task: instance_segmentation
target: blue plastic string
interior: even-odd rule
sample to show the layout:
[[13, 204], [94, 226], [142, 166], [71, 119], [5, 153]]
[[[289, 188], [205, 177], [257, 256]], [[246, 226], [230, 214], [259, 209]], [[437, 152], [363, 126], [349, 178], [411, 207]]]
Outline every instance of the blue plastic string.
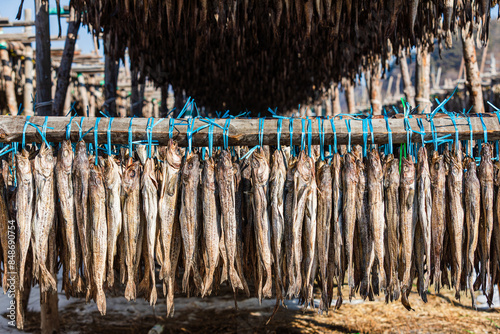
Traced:
[[210, 124], [208, 132], [209, 151], [209, 157], [212, 157], [213, 145], [213, 133], [214, 125], [212, 124]]
[[425, 129], [423, 124], [422, 119], [418, 118], [417, 121], [417, 123], [419, 126], [421, 133], [420, 133], [422, 141], [422, 145], [426, 144], [425, 143]]
[[325, 137], [323, 122], [323, 118], [318, 118], [319, 137], [320, 139], [320, 157], [323, 162], [325, 158], [324, 153], [324, 135]]
[[389, 154], [393, 154], [393, 150], [392, 131], [390, 126], [389, 121], [387, 114], [384, 114], [384, 118], [386, 123], [386, 127], [388, 132], [388, 152]]
[[363, 157], [366, 157], [367, 151], [367, 119], [362, 119], [362, 123], [363, 137]]
[[370, 115], [370, 117], [368, 119], [369, 129], [370, 127], [371, 139], [370, 148], [373, 148], [374, 140], [374, 134], [372, 120], [372, 115]]
[[281, 150], [281, 146], [280, 141], [281, 143], [282, 124], [283, 119], [281, 118], [279, 118], [277, 122], [277, 150], [279, 151]]
[[351, 132], [350, 119], [346, 119], [345, 121], [347, 130], [348, 130], [348, 143], [347, 150], [350, 154], [351, 150]]
[[334, 135], [334, 142], [333, 147], [335, 155], [337, 152], [337, 136], [336, 129], [334, 121], [334, 118], [330, 118], [331, 128], [332, 126], [332, 131]]
[[112, 155], [111, 146], [111, 126], [114, 119], [112, 116], [111, 118], [109, 118], [107, 133], [107, 147], [108, 155], [110, 156]]
[[482, 114], [478, 114], [479, 117], [481, 121], [483, 129], [484, 137], [484, 143], [487, 143], [488, 141], [487, 132], [487, 128], [484, 122]]
[[97, 117], [94, 129], [94, 133], [95, 151], [95, 164], [97, 167], [98, 163], [98, 125], [100, 121], [101, 118], [99, 117]]
[[71, 125], [74, 118], [75, 117], [78, 115], [76, 114], [71, 117], [69, 122], [66, 127], [66, 140], [70, 140], [71, 129]]
[[473, 131], [469, 116], [466, 117], [469, 126], [470, 134], [470, 138], [469, 142], [467, 146], [467, 154], [472, 157], [473, 155], [473, 147], [472, 149], [473, 141]]
[[293, 145], [293, 123], [294, 119], [290, 117], [289, 120], [289, 128], [290, 144], [290, 148], [292, 156], [295, 156], [295, 151]]
[[225, 123], [223, 131], [223, 141], [224, 149], [227, 149], [229, 145], [228, 144], [229, 137], [228, 135], [230, 123], [231, 119], [229, 118], [228, 118]]
[[265, 117], [259, 119], [259, 147], [261, 148], [263, 147], [263, 143], [264, 127], [264, 123]]
[[459, 135], [458, 130], [456, 124], [455, 116], [451, 113], [448, 113], [449, 116], [454, 126], [455, 130], [455, 143], [456, 151], [460, 150], [459, 149]]
[[27, 117], [26, 115], [26, 120], [23, 128], [22, 143], [22, 147], [24, 150], [25, 146], [25, 136], [26, 130], [28, 125], [32, 123], [29, 122], [29, 120], [31, 116], [29, 114]]
[[312, 122], [310, 118], [307, 118], [308, 124], [307, 128], [308, 140], [308, 156], [311, 157], [312, 138]]
[[301, 139], [301, 149], [302, 151], [305, 150], [305, 119], [301, 119], [302, 126]]
[[129, 157], [132, 157], [133, 144], [132, 139], [132, 124], [133, 118], [131, 118], [129, 123], [128, 134], [128, 141]]
[[192, 139], [194, 123], [194, 119], [192, 118], [191, 117], [188, 121], [187, 135], [188, 143], [188, 148], [187, 153], [191, 153], [192, 151]]

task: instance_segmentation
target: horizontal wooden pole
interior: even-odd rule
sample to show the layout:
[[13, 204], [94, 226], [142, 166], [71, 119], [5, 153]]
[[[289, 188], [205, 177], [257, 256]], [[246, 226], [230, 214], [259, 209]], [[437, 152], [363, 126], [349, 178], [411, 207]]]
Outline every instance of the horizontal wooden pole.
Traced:
[[[259, 119], [231, 119], [228, 132], [228, 146], [254, 146], [259, 144]], [[132, 120], [132, 141], [147, 140], [147, 128], [148, 118], [114, 118], [111, 127], [110, 136], [112, 144], [127, 144], [130, 121]], [[21, 142], [26, 121], [26, 116], [0, 116], [0, 142], [8, 143], [13, 142]], [[351, 130], [350, 140], [352, 144], [363, 144], [363, 125], [361, 120], [351, 119], [344, 116], [343, 120], [336, 117], [334, 122], [336, 130], [337, 144], [348, 144], [349, 136], [346, 122], [348, 118]], [[456, 120], [457, 129], [460, 141], [470, 139], [471, 130], [474, 139], [484, 139], [484, 133], [481, 119], [475, 115], [470, 115], [471, 128], [466, 119], [462, 118]], [[71, 141], [78, 141], [80, 131], [77, 123], [82, 125], [82, 133], [86, 142], [94, 142], [95, 129], [89, 130], [95, 127], [97, 118], [76, 117], [71, 121], [70, 137]], [[47, 117], [46, 139], [50, 142], [62, 142], [66, 137], [66, 131], [70, 117]], [[447, 116], [434, 118], [435, 131], [438, 137], [449, 136], [448, 139], [455, 139], [455, 128], [451, 119]], [[160, 122], [152, 128], [152, 138], [162, 145], [168, 144], [170, 119], [155, 119], [155, 123]], [[264, 145], [277, 145], [277, 118], [265, 118], [262, 137]], [[375, 117], [372, 121], [373, 129], [373, 141], [377, 144], [387, 144], [389, 138], [385, 119]], [[392, 140], [394, 144], [407, 142], [407, 132], [402, 118], [390, 118], [389, 123], [392, 133]], [[487, 137], [489, 141], [500, 139], [500, 124], [495, 114], [483, 114], [483, 120], [486, 128]], [[188, 119], [176, 119], [173, 128], [173, 137], [180, 146], [186, 147], [188, 143], [187, 137], [188, 131]], [[308, 120], [302, 130], [302, 118], [295, 118], [293, 122], [293, 145], [300, 145], [303, 131], [307, 144], [308, 133], [307, 128]], [[97, 129], [98, 143], [106, 143], [110, 118], [101, 117]], [[208, 146], [208, 128], [203, 128], [192, 135], [192, 146]], [[42, 143], [42, 137], [35, 127], [28, 125], [25, 132], [25, 139], [27, 143], [34, 142]], [[334, 144], [334, 134], [329, 120], [324, 120], [324, 145]], [[289, 145], [290, 141], [289, 120], [284, 118], [282, 122], [281, 145]], [[311, 134], [312, 144], [320, 144], [320, 138], [317, 119], [311, 119]], [[223, 146], [223, 130], [215, 126], [213, 130], [213, 146]], [[432, 140], [431, 125], [426, 119], [422, 118], [425, 134], [425, 140]], [[46, 118], [38, 116], [30, 117], [29, 122], [38, 125], [40, 131]], [[416, 118], [409, 118], [409, 124], [413, 130], [420, 131]], [[197, 129], [208, 124], [199, 119], [195, 119], [193, 129]], [[411, 141], [418, 142], [422, 141], [420, 133], [411, 133]], [[224, 128], [226, 119], [214, 119], [213, 122]], [[370, 128], [367, 123], [367, 143], [372, 143]]]

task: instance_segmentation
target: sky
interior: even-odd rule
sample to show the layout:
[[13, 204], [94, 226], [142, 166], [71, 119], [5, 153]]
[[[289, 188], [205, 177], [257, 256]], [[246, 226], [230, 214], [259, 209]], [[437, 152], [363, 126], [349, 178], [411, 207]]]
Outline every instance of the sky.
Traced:
[[[86, 26], [80, 26], [76, 47], [81, 50], [83, 54], [88, 54], [94, 50], [94, 46], [92, 36], [88, 31]], [[8, 17], [11, 22], [15, 20], [21, 0], [0, 0], [0, 17]], [[58, 35], [58, 30], [57, 15], [50, 15], [50, 32], [51, 36]], [[34, 20], [34, 0], [24, 0], [23, 13], [21, 20], [25, 20], [24, 15], [24, 9], [29, 8], [32, 10], [32, 20]], [[62, 36], [66, 36], [67, 28], [66, 18], [62, 17], [61, 20], [61, 32]], [[23, 28], [4, 28], [2, 33], [11, 34], [9, 33], [23, 32]], [[64, 48], [64, 41], [60, 41], [58, 42], [51, 42], [51, 48]], [[55, 0], [49, 0], [49, 8], [56, 8], [56, 4]], [[60, 0], [61, 7], [69, 5], [69, 0]], [[102, 56], [102, 45], [99, 52]], [[33, 34], [34, 32], [34, 26], [33, 28]]]

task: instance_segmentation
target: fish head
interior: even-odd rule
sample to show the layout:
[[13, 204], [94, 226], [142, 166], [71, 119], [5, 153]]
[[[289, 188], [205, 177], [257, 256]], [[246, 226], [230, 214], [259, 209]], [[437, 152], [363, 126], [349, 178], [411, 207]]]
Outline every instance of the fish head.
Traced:
[[380, 155], [377, 150], [373, 149], [368, 154], [368, 163], [373, 174], [380, 178], [382, 177], [383, 173], [382, 168], [381, 159]]
[[35, 169], [39, 171], [43, 176], [48, 177], [52, 175], [54, 168], [55, 164], [55, 160], [53, 154], [52, 146], [48, 146], [44, 143], [43, 143], [38, 154], [35, 159]]
[[121, 177], [121, 173], [117, 163], [116, 162], [113, 156], [107, 156], [104, 160], [104, 164], [103, 173], [106, 184], [109, 186], [116, 183], [115, 182]]
[[166, 152], [166, 156], [165, 158], [170, 165], [177, 169], [179, 169], [181, 166], [182, 161], [182, 157], [179, 153], [177, 142], [173, 141], [175, 140], [170, 139]]
[[213, 157], [209, 157], [209, 158], [205, 160], [203, 168], [202, 181], [203, 179], [203, 185], [206, 186], [215, 191], [215, 163]]
[[408, 185], [414, 183], [415, 181], [415, 165], [410, 156], [407, 158], [403, 158], [402, 161], [401, 174], [402, 182]]
[[138, 161], [132, 162], [132, 159], [129, 159], [129, 161], [123, 175], [123, 187], [125, 191], [126, 192], [130, 192], [138, 188], [140, 184], [139, 179], [140, 181], [140, 164]]
[[139, 159], [142, 165], [144, 166], [146, 162], [147, 157], [148, 159], [147, 149], [146, 145], [137, 145], [136, 148], [136, 152]]
[[261, 149], [257, 149], [252, 155], [252, 172], [254, 180], [258, 182], [258, 184], [264, 184], [268, 181], [269, 177], [269, 169], [267, 160], [265, 155], [265, 151]]
[[63, 142], [59, 151], [59, 155], [58, 160], [63, 170], [71, 170], [73, 162], [74, 155], [73, 150], [71, 144], [71, 142], [67, 140], [63, 141]]
[[147, 158], [144, 165], [143, 174], [142, 180], [145, 181], [147, 177], [148, 178], [150, 179], [156, 188], [158, 188], [157, 180], [156, 179], [156, 170], [155, 163], [154, 159], [150, 158]]
[[81, 140], [76, 144], [75, 153], [76, 151], [76, 155], [87, 155], [87, 151], [86, 144], [83, 140]]
[[31, 162], [29, 158], [29, 153], [27, 150], [23, 149], [21, 150], [23, 151], [16, 153], [16, 164], [18, 173], [17, 174], [18, 178], [24, 181], [29, 181], [32, 177]]
[[330, 163], [329, 165], [326, 161], [319, 159], [316, 163], [316, 181], [317, 185], [322, 189], [326, 189], [324, 188], [328, 186], [329, 183], [331, 187], [331, 172]]
[[481, 154], [481, 160], [483, 160], [490, 161], [492, 156], [492, 145], [488, 143], [484, 143], [483, 145], [482, 143]]
[[102, 170], [100, 166], [98, 165], [92, 164], [90, 165], [89, 178], [89, 186], [90, 188], [95, 187], [99, 187], [103, 186]]
[[185, 181], [195, 176], [199, 176], [199, 159], [198, 154], [193, 151], [187, 155], [182, 171], [182, 176]]

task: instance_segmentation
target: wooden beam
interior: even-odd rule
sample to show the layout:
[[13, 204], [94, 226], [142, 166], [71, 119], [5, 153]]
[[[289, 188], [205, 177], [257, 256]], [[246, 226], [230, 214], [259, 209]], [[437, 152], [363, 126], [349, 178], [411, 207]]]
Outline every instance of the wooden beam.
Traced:
[[[230, 146], [256, 146], [259, 142], [259, 119], [233, 119], [230, 123], [228, 134]], [[111, 129], [111, 141], [115, 144], [127, 144], [130, 121], [132, 120], [132, 137], [134, 141], [147, 139], [147, 129], [148, 118], [114, 118]], [[0, 116], [0, 142], [22, 142], [23, 130], [26, 120], [25, 116]], [[46, 138], [50, 142], [62, 142], [65, 138], [69, 117], [48, 117], [47, 122]], [[450, 117], [438, 115], [433, 120], [438, 137], [450, 135], [449, 139], [455, 139], [455, 128]], [[388, 120], [392, 133], [392, 139], [394, 144], [407, 142], [407, 135], [402, 118], [392, 118]], [[381, 117], [372, 119], [372, 123], [374, 131], [374, 144], [388, 144], [388, 133], [385, 120]], [[483, 120], [487, 129], [488, 140], [500, 140], [500, 124], [495, 114], [483, 114]], [[277, 119], [269, 118], [264, 121], [263, 145], [275, 145], [277, 141]], [[158, 141], [161, 146], [169, 142], [169, 120], [165, 119], [152, 128], [153, 139]], [[187, 119], [179, 119], [174, 122], [173, 138], [182, 146], [187, 146]], [[346, 124], [346, 118], [342, 119], [338, 117], [334, 120], [335, 124], [338, 146], [348, 144], [349, 136]], [[363, 144], [363, 128], [361, 119], [350, 119], [351, 135], [351, 144]], [[484, 133], [480, 118], [475, 114], [470, 117], [473, 139], [483, 139]], [[461, 118], [456, 120], [457, 127], [460, 140], [470, 140], [470, 129], [466, 119]], [[192, 146], [208, 146], [208, 127], [193, 134]], [[97, 132], [99, 144], [107, 141], [108, 118], [100, 118]], [[302, 119], [296, 118], [293, 123], [293, 141], [294, 145], [300, 145], [302, 134]], [[25, 136], [26, 142], [42, 142], [42, 138], [35, 127], [27, 126]], [[283, 145], [287, 145], [290, 141], [289, 120], [283, 120], [281, 140]], [[311, 119], [311, 132], [312, 144], [319, 144], [318, 119]], [[81, 124], [81, 117], [75, 117], [71, 126], [70, 137], [72, 141], [77, 141], [79, 137], [79, 129], [76, 123]], [[213, 133], [213, 146], [223, 146], [223, 130], [215, 126]], [[325, 120], [325, 145], [333, 144], [334, 138], [330, 121]], [[97, 117], [84, 117], [82, 127], [83, 134], [95, 126]], [[422, 116], [425, 133], [425, 140], [432, 140], [431, 124]], [[41, 128], [46, 117], [33, 116], [28, 120]], [[420, 131], [417, 122], [417, 117], [408, 120], [412, 130]], [[84, 140], [88, 142], [94, 142], [94, 128], [84, 136]], [[194, 130], [208, 124], [197, 118], [194, 122]], [[412, 142], [421, 142], [421, 136], [414, 132], [411, 137]], [[223, 127], [227, 119], [215, 119], [214, 122]], [[371, 134], [367, 133], [368, 143], [371, 143]], [[307, 120], [305, 131], [307, 139]]]
[[11, 21], [5, 22], [0, 22], [0, 28], [17, 27], [22, 27], [33, 26], [35, 25], [35, 21], [28, 20], [26, 21], [19, 21], [9, 22]]

